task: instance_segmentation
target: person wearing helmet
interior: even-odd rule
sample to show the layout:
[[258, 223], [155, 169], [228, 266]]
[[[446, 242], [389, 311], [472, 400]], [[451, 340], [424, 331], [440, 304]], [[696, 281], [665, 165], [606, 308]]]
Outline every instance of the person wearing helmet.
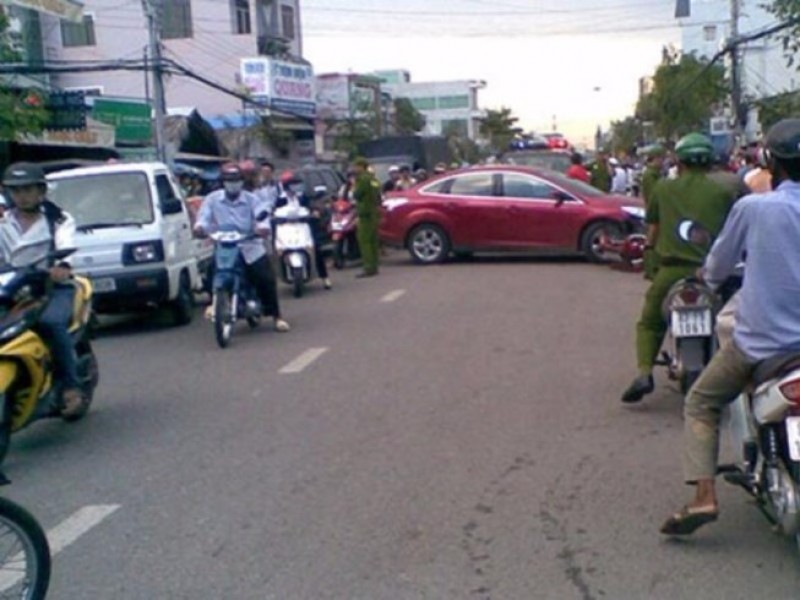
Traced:
[[[48, 244], [51, 250], [74, 249], [75, 222], [72, 217], [46, 198], [47, 183], [43, 169], [35, 163], [16, 163], [8, 167], [4, 174], [3, 185], [13, 205], [0, 221], [0, 261], [9, 264], [14, 251], [22, 247]], [[80, 411], [85, 400], [79, 383], [75, 345], [69, 329], [73, 316], [76, 290], [71, 281], [72, 273], [70, 260], [66, 258], [49, 269], [53, 287], [46, 307], [41, 315], [39, 323], [43, 336], [50, 346], [54, 358], [56, 375], [63, 384], [62, 412], [63, 416], [72, 416]]]
[[[221, 170], [223, 189], [212, 192], [205, 199], [200, 209], [194, 229], [196, 234], [201, 237], [222, 228], [234, 229], [244, 234], [256, 234], [267, 238], [271, 232], [268, 215], [268, 208], [258, 196], [244, 189], [244, 179], [240, 166], [231, 163], [223, 166]], [[241, 243], [240, 247], [245, 266], [246, 275], [260, 297], [265, 315], [271, 315], [274, 319], [275, 331], [284, 332], [291, 330], [288, 322], [282, 318], [278, 297], [276, 278], [263, 241], [255, 239]]]
[[684, 408], [685, 419], [683, 457], [685, 480], [697, 484], [694, 497], [687, 506], [669, 517], [660, 530], [666, 535], [689, 535], [701, 526], [716, 520], [719, 510], [715, 487], [718, 456], [720, 420], [723, 408], [737, 397], [749, 383], [758, 363], [774, 357], [800, 351], [800, 291], [800, 244], [797, 233], [800, 228], [800, 118], [781, 120], [769, 130], [765, 140], [766, 161], [772, 174], [773, 191], [748, 195], [737, 202], [707, 259], [701, 275], [712, 288], [718, 288], [732, 273], [746, 253], [746, 272], [741, 289], [732, 342], [721, 346], [688, 394]]
[[396, 187], [400, 179], [400, 167], [396, 165], [391, 165], [388, 170], [389, 177], [383, 185], [382, 191], [385, 193], [391, 192], [396, 190]]
[[713, 239], [719, 233], [736, 198], [733, 191], [714, 181], [708, 175], [713, 161], [714, 151], [710, 138], [700, 133], [692, 133], [680, 139], [675, 148], [681, 172], [676, 180], [661, 180], [654, 187], [646, 215], [648, 229], [645, 262], [646, 277], [653, 281], [647, 292], [641, 316], [636, 328], [636, 342], [638, 374], [621, 397], [623, 403], [635, 403], [654, 390], [652, 370], [666, 332], [667, 324], [662, 313], [662, 305], [672, 285], [682, 279], [693, 275], [701, 265], [710, 248], [708, 244], [699, 244], [684, 240], [679, 233], [679, 224], [689, 221], [704, 228]]
[[641, 192], [645, 207], [647, 207], [654, 188], [657, 182], [662, 179], [664, 165], [665, 151], [662, 145], [655, 144], [647, 148], [645, 153], [646, 159], [646, 167], [642, 176], [642, 187]]
[[300, 205], [308, 209], [312, 217], [309, 223], [314, 241], [314, 257], [317, 274], [323, 281], [324, 288], [328, 290], [332, 289], [332, 282], [328, 273], [325, 254], [322, 247], [325, 241], [324, 230], [321, 223], [322, 213], [320, 208], [314, 206], [312, 199], [307, 196], [303, 180], [292, 171], [285, 171], [281, 177], [282, 192], [275, 205], [275, 209], [286, 205], [290, 199], [297, 199]]

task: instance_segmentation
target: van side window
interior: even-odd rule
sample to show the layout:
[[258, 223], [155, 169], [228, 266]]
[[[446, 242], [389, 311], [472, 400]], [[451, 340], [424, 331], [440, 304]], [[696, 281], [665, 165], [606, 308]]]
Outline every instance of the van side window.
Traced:
[[167, 205], [168, 201], [177, 199], [181, 200], [176, 194], [174, 189], [167, 175], [161, 174], [156, 174], [156, 184], [159, 200], [159, 204], [162, 208]]

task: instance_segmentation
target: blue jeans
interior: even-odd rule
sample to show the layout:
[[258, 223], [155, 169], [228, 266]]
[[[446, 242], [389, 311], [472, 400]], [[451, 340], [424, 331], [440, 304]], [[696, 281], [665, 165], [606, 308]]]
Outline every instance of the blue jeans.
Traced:
[[49, 301], [40, 318], [40, 328], [44, 337], [49, 344], [54, 359], [56, 376], [62, 383], [65, 390], [80, 388], [77, 370], [77, 356], [73, 339], [69, 331], [69, 326], [72, 320], [75, 298], [75, 287], [71, 284], [56, 284], [53, 288]]

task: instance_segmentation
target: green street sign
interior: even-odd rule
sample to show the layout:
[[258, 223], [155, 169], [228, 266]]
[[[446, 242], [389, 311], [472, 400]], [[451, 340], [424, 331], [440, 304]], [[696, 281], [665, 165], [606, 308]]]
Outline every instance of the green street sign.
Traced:
[[91, 114], [91, 118], [115, 127], [117, 143], [130, 144], [137, 144], [150, 143], [152, 139], [152, 109], [150, 104], [141, 101], [105, 98], [98, 97], [94, 99], [94, 103]]

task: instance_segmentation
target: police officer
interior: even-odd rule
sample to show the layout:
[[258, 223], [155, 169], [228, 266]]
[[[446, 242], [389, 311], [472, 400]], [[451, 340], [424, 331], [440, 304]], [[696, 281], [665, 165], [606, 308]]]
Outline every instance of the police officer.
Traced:
[[357, 232], [359, 245], [363, 262], [363, 272], [356, 276], [359, 278], [370, 277], [378, 275], [380, 249], [378, 233], [381, 204], [381, 185], [370, 171], [368, 161], [362, 157], [355, 159], [353, 168], [356, 176], [356, 181], [354, 193], [359, 220]]
[[608, 157], [605, 151], [601, 151], [598, 155], [590, 171], [590, 182], [592, 186], [604, 192], [610, 192], [611, 188], [612, 178], [610, 168], [608, 162]]
[[[712, 164], [714, 151], [710, 138], [698, 133], [692, 133], [681, 139], [675, 149], [679, 164], [679, 177], [674, 180], [661, 180], [654, 187], [647, 212], [648, 235], [646, 265], [647, 274], [652, 280], [637, 327], [636, 345], [639, 373], [621, 397], [624, 403], [638, 402], [654, 389], [652, 370], [667, 328], [662, 312], [662, 305], [672, 285], [681, 279], [694, 275], [710, 249], [710, 244], [697, 244], [683, 239], [679, 232], [680, 223], [688, 221], [708, 232], [713, 239], [718, 235], [736, 198], [732, 191], [709, 178], [708, 174]], [[657, 258], [652, 260], [653, 251]]]
[[647, 164], [642, 177], [642, 197], [646, 206], [648, 206], [649, 201], [656, 183], [662, 178], [665, 153], [664, 149], [661, 145], [655, 144], [647, 148], [646, 155]]

